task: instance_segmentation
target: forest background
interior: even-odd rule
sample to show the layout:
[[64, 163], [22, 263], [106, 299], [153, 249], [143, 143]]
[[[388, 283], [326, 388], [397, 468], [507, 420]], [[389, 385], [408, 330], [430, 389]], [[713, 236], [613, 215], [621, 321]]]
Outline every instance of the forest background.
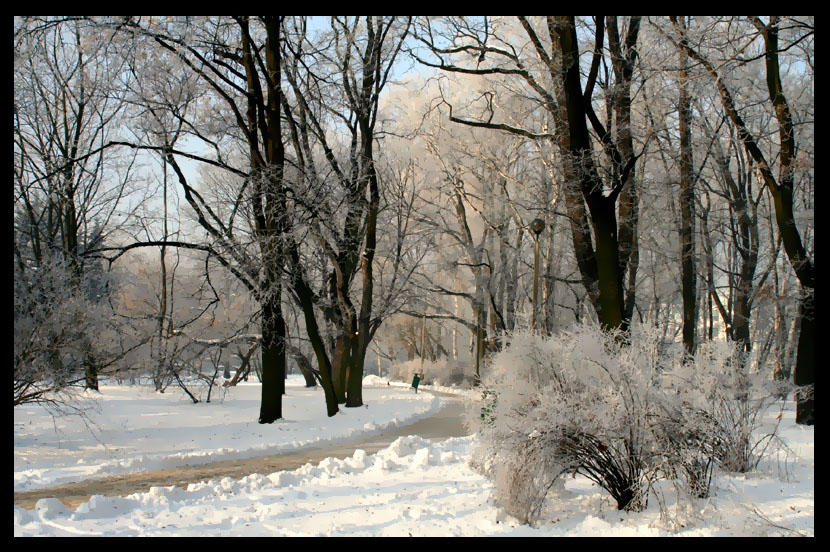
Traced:
[[727, 340], [739, 344], [747, 371], [799, 385], [797, 422], [814, 423], [814, 30], [812, 17], [566, 17], [66, 17], [15, 17], [14, 140], [15, 405], [40, 401], [57, 409], [70, 408], [77, 389], [97, 389], [100, 377], [151, 381], [158, 392], [177, 384], [196, 402], [208, 400], [218, 373], [234, 369], [239, 379], [255, 374], [262, 383], [261, 424], [281, 419], [285, 372], [295, 367], [324, 390], [326, 413], [362, 405], [362, 376], [417, 357], [443, 361], [442, 382], [477, 384], [487, 375], [488, 361], [521, 329], [552, 335], [585, 320], [624, 333], [637, 326], [657, 328], [666, 347], [676, 342], [691, 355], [704, 342]]

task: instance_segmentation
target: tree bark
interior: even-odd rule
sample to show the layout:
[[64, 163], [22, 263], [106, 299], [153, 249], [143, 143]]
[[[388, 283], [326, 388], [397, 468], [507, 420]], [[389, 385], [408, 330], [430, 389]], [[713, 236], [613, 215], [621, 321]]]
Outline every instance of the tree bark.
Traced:
[[800, 388], [797, 394], [797, 408], [796, 423], [804, 425], [814, 425], [815, 421], [814, 409], [815, 361], [815, 318], [813, 290], [804, 290], [804, 295], [799, 306], [800, 325], [794, 382]]
[[260, 424], [271, 423], [282, 417], [282, 396], [285, 390], [285, 323], [281, 308], [281, 293], [274, 293], [275, 297], [267, 301], [263, 306], [261, 326], [262, 334], [262, 372], [261, 405], [259, 420]]
[[[683, 343], [688, 354], [693, 355], [696, 347], [697, 303], [696, 293], [697, 289], [697, 278], [695, 264], [695, 242], [694, 238], [695, 218], [694, 204], [695, 200], [693, 167], [691, 98], [688, 89], [688, 56], [682, 48], [679, 53], [682, 57], [679, 75], [679, 114], [678, 112], [680, 143], [680, 210], [681, 214], [680, 227], [681, 279], [683, 306]], [[679, 25], [676, 16], [671, 16], [673, 23]], [[685, 28], [685, 18], [680, 25]]]
[[[620, 271], [620, 255], [616, 214], [616, 201], [625, 181], [616, 181], [610, 194], [604, 194], [604, 183], [596, 169], [586, 118], [591, 114], [590, 99], [584, 96], [580, 81], [578, 42], [575, 23], [573, 16], [554, 16], [549, 22], [550, 33], [555, 36], [562, 59], [564, 113], [558, 118], [561, 136], [567, 136], [566, 151], [571, 174], [579, 186], [582, 196], [579, 200], [570, 195], [569, 208], [578, 216], [581, 209], [575, 202], [584, 200], [590, 214], [595, 249], [591, 252], [590, 240], [584, 240], [585, 223], [576, 223], [585, 216], [572, 220], [572, 227], [579, 231], [579, 241], [575, 240], [578, 263], [590, 295], [594, 299], [598, 317], [602, 326], [608, 329], [626, 329], [628, 324], [625, 320], [624, 297], [622, 286], [623, 276]], [[626, 173], [620, 175], [621, 180], [629, 177]]]

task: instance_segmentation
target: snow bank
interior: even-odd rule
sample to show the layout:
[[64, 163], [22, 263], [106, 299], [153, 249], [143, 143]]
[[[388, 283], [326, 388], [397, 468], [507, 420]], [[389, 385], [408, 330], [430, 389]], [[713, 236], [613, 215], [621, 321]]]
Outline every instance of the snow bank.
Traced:
[[[566, 478], [563, 491], [546, 504], [545, 520], [537, 527], [524, 526], [495, 505], [492, 483], [471, 465], [472, 452], [479, 444], [474, 436], [431, 443], [417, 436], [402, 437], [374, 455], [359, 449], [347, 459], [331, 458], [290, 471], [251, 475], [239, 480], [223, 478], [177, 487], [154, 487], [148, 492], [119, 497], [94, 496], [74, 510], [53, 498], [41, 499], [33, 510], [13, 507], [14, 536], [526, 536], [745, 536], [814, 535], [814, 428], [794, 425], [794, 404], [787, 403], [779, 433], [788, 446], [780, 454], [765, 459], [754, 472], [743, 475], [715, 473], [709, 500], [678, 500], [670, 486], [661, 486], [664, 508], [654, 499], [644, 512], [619, 512], [607, 493], [583, 477]], [[137, 445], [150, 456], [153, 446], [161, 446], [159, 456], [178, 445], [177, 436], [206, 432], [217, 425], [228, 425], [230, 430], [215, 433], [206, 450], [243, 449], [253, 441], [239, 435], [258, 402], [243, 389], [226, 397], [224, 404], [193, 406], [168, 396], [119, 394], [104, 387], [101, 413], [124, 411], [138, 418], [108, 420], [123, 432], [142, 426], [149, 437], [159, 433], [158, 440]], [[349, 420], [346, 428], [319, 415], [321, 392], [289, 387], [289, 404], [300, 405], [307, 391], [309, 418], [303, 419], [296, 410], [287, 410], [287, 421], [269, 426], [250, 425], [246, 431], [278, 445], [278, 435], [285, 433], [284, 443], [330, 438], [339, 431], [360, 430], [367, 424], [376, 426], [434, 408], [435, 399], [428, 394], [385, 383], [365, 390], [369, 407], [345, 410], [340, 420]], [[51, 420], [15, 416], [15, 461], [20, 450], [29, 450], [28, 462], [41, 465], [47, 478], [46, 458], [56, 444]], [[93, 438], [79, 443], [80, 429], [62, 428], [63, 451], [82, 461], [83, 470], [100, 462], [101, 452]], [[165, 416], [140, 416], [139, 405], [158, 400], [148, 412], [158, 414], [159, 405], [165, 404], [174, 412]], [[245, 399], [253, 404], [236, 403], [226, 419], [221, 406]], [[120, 437], [119, 446], [127, 448], [126, 438]], [[168, 420], [151, 427], [151, 420]], [[117, 409], [106, 405], [121, 402]]]
[[[153, 487], [149, 492], [120, 497], [95, 496], [73, 511], [54, 499], [42, 499], [32, 511], [14, 507], [14, 536], [209, 536], [642, 536], [737, 536], [814, 535], [812, 448], [792, 443], [802, 456], [789, 460], [790, 472], [784, 477], [773, 473], [775, 462], [769, 461], [761, 472], [747, 476], [717, 475], [711, 499], [688, 504], [667, 502], [668, 520], [656, 505], [637, 513], [618, 512], [607, 494], [581, 477], [566, 480], [565, 493], [548, 507], [549, 522], [534, 528], [522, 525], [494, 505], [491, 483], [468, 464], [477, 440], [472, 436], [431, 443], [417, 436], [402, 437], [372, 456], [359, 449], [348, 459], [328, 458], [316, 465], [307, 464], [297, 470], [268, 474], [254, 474], [236, 481], [226, 477], [180, 487]], [[789, 436], [812, 442], [812, 428], [792, 428]]]
[[261, 388], [259, 384], [242, 384], [217, 395], [210, 404], [193, 404], [178, 390], [171, 388], [164, 394], [154, 393], [150, 388], [121, 385], [102, 385], [96, 410], [88, 410], [88, 422], [76, 416], [53, 418], [37, 405], [16, 408], [14, 412], [14, 490], [19, 491], [103, 476], [251, 458], [378, 433], [388, 428], [407, 424], [427, 416], [440, 408], [440, 399], [430, 394], [420, 393], [376, 381], [376, 376], [369, 376], [364, 384], [364, 407], [344, 408], [333, 418], [326, 417], [323, 393], [319, 388], [305, 388], [301, 377], [289, 377], [283, 405], [284, 418], [272, 424], [257, 424]]

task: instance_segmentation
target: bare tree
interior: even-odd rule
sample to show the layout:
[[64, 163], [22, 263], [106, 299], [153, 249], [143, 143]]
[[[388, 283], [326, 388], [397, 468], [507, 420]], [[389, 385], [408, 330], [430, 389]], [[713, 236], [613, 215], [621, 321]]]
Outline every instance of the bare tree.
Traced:
[[[697, 325], [697, 279], [695, 267], [695, 244], [694, 240], [695, 216], [695, 198], [692, 143], [692, 104], [688, 83], [687, 55], [681, 50], [681, 58], [679, 76], [679, 91], [678, 108], [680, 159], [680, 223], [683, 312], [683, 342], [688, 354], [694, 354], [696, 342], [695, 330]], [[677, 16], [670, 16], [674, 26], [685, 29], [686, 25], [685, 19], [678, 21]], [[686, 39], [681, 37], [681, 41]]]
[[[19, 278], [33, 282], [24, 272], [37, 270], [47, 273], [63, 270], [67, 278], [65, 292], [67, 296], [87, 296], [90, 301], [105, 301], [105, 278], [99, 262], [91, 258], [91, 253], [122, 228], [127, 218], [122, 214], [135, 208], [137, 196], [130, 187], [135, 156], [123, 156], [99, 148], [116, 133], [124, 111], [124, 102], [113, 82], [123, 69], [120, 59], [112, 54], [109, 36], [98, 34], [84, 18], [25, 17], [15, 20], [14, 169], [16, 222], [15, 251]], [[88, 389], [98, 390], [98, 373], [112, 360], [98, 357], [95, 332], [75, 334]], [[50, 300], [61, 300], [54, 289]], [[91, 327], [79, 321], [78, 328]]]
[[[769, 103], [774, 112], [779, 128], [779, 138], [777, 151], [778, 177], [774, 173], [772, 164], [760, 146], [758, 140], [739, 112], [739, 108], [727, 83], [717, 68], [708, 57], [687, 43], [677, 44], [692, 58], [703, 66], [717, 86], [724, 109], [737, 130], [741, 142], [749, 155], [757, 165], [762, 179], [774, 202], [778, 227], [788, 257], [802, 287], [803, 293], [800, 309], [801, 325], [796, 366], [795, 383], [805, 389], [798, 397], [797, 423], [812, 425], [814, 421], [814, 377], [815, 355], [814, 348], [815, 326], [814, 294], [815, 278], [814, 268], [805, 248], [796, 222], [793, 207], [793, 198], [796, 181], [795, 161], [797, 157], [796, 136], [792, 113], [788, 104], [780, 74], [779, 53], [785, 48], [791, 48], [793, 43], [783, 48], [779, 45], [779, 36], [782, 19], [778, 16], [772, 16], [766, 24], [758, 17], [750, 17], [750, 22], [764, 42], [763, 56], [765, 64]], [[792, 43], [799, 42], [812, 35], [814, 31], [810, 24], [794, 21], [792, 27], [798, 34], [792, 38]]]
[[[362, 17], [334, 17], [330, 19], [330, 32], [322, 36], [323, 44], [317, 46], [308, 36], [306, 18], [296, 18], [287, 32], [285, 75], [291, 87], [296, 108], [286, 112], [299, 177], [314, 193], [308, 204], [298, 201], [298, 206], [306, 209], [311, 236], [328, 260], [330, 271], [326, 278], [328, 302], [322, 311], [337, 329], [331, 363], [334, 387], [338, 402], [351, 407], [362, 405], [363, 366], [369, 345], [382, 320], [374, 309], [375, 281], [374, 267], [378, 241], [378, 218], [381, 206], [382, 184], [375, 151], [379, 100], [409, 29], [408, 18]], [[342, 144], [333, 142], [328, 116], [346, 128], [347, 154], [337, 155]], [[301, 283], [295, 290], [303, 305], [310, 305], [311, 299]], [[359, 272], [362, 278], [360, 293], [353, 297], [352, 283]], [[322, 148], [324, 160], [319, 160], [313, 147]], [[327, 89], [332, 97], [321, 96]], [[292, 257], [298, 266], [301, 259]]]
[[[533, 140], [547, 141], [558, 147], [563, 157], [564, 196], [571, 225], [571, 234], [582, 279], [601, 322], [609, 328], [628, 327], [632, 310], [634, 287], [629, 285], [628, 292], [632, 297], [627, 308], [623, 285], [627, 269], [637, 270], [635, 247], [637, 202], [634, 190], [634, 168], [637, 160], [630, 130], [631, 85], [637, 54], [636, 47], [640, 17], [631, 17], [625, 37], [621, 39], [616, 18], [595, 18], [593, 60], [584, 88], [581, 83], [577, 21], [572, 17], [548, 16], [540, 21], [518, 17], [519, 28], [529, 49], [518, 49], [511, 40], [510, 25], [501, 20], [465, 18], [425, 19], [419, 26], [418, 37], [432, 57], [415, 56], [422, 64], [446, 71], [476, 75], [505, 75], [526, 85], [523, 93], [532, 95], [537, 105], [547, 112], [553, 121], [554, 131], [499, 122], [493, 93], [484, 95], [483, 117], [474, 118], [459, 116], [450, 111], [450, 120], [471, 126], [508, 132]], [[595, 112], [592, 101], [604, 52], [606, 29], [614, 73], [613, 83], [605, 81], [609, 96], [606, 100], [608, 119], [604, 125]], [[597, 136], [607, 162], [604, 171], [600, 171], [588, 122]], [[475, 66], [463, 60], [471, 58], [476, 61]]]
[[[324, 310], [324, 320], [336, 320], [350, 352], [347, 406], [360, 406], [363, 358], [381, 319], [373, 314], [374, 286], [373, 268], [381, 194], [374, 149], [378, 100], [406, 31], [391, 33], [399, 25], [393, 20], [367, 18], [359, 28], [353, 20], [331, 20], [336, 44], [325, 45], [315, 54], [325, 58], [320, 76], [306, 51], [305, 22], [273, 17], [165, 20], [132, 18], [112, 20], [108, 23], [151, 47], [178, 58], [182, 70], [196, 76], [209, 93], [204, 103], [216, 108], [218, 116], [184, 112], [168, 101], [163, 107], [185, 136], [202, 144], [204, 153], [192, 154], [168, 140], [161, 144], [125, 142], [111, 144], [161, 152], [178, 179], [186, 201], [209, 238], [209, 243], [165, 239], [139, 241], [119, 249], [119, 255], [135, 247], [159, 246], [188, 248], [205, 252], [238, 278], [261, 306], [263, 382], [262, 424], [281, 418], [281, 396], [284, 390], [286, 321], [283, 311], [283, 285], [300, 306], [307, 334], [316, 358], [330, 416], [339, 411], [332, 366], [316, 311]], [[179, 159], [192, 159], [223, 172], [231, 185], [226, 203], [218, 203], [197, 189], [179, 163]], [[325, 174], [332, 173], [347, 198], [345, 224], [338, 242], [328, 233], [342, 209], [326, 217], [321, 208], [332, 196], [311, 197], [330, 186]], [[317, 294], [307, 253], [332, 259], [333, 306], [326, 312]], [[352, 149], [346, 161], [338, 157], [341, 144], [329, 135], [331, 114], [350, 131]], [[335, 105], [319, 93], [335, 81], [344, 110], [338, 118]], [[352, 303], [349, 286], [358, 270], [363, 276], [359, 303]], [[327, 169], [318, 171], [320, 149]]]

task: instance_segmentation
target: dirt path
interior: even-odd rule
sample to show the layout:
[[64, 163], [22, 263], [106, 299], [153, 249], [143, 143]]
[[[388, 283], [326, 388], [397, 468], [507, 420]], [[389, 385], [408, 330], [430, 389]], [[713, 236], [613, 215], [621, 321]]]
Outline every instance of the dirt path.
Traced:
[[344, 458], [353, 455], [356, 449], [362, 449], [371, 454], [389, 446], [398, 436], [417, 435], [435, 441], [469, 434], [462, 422], [464, 407], [463, 399], [453, 394], [424, 390], [441, 397], [443, 404], [441, 409], [431, 416], [408, 425], [390, 429], [376, 435], [360, 437], [332, 444], [306, 448], [298, 451], [279, 455], [154, 471], [122, 475], [14, 493], [14, 504], [31, 510], [39, 499], [50, 497], [58, 498], [69, 507], [76, 508], [93, 495], [122, 496], [138, 492], [146, 492], [153, 486], [186, 486], [190, 483], [225, 477], [240, 478], [255, 473], [269, 474], [277, 471], [297, 469], [307, 463], [317, 463], [328, 457]]

